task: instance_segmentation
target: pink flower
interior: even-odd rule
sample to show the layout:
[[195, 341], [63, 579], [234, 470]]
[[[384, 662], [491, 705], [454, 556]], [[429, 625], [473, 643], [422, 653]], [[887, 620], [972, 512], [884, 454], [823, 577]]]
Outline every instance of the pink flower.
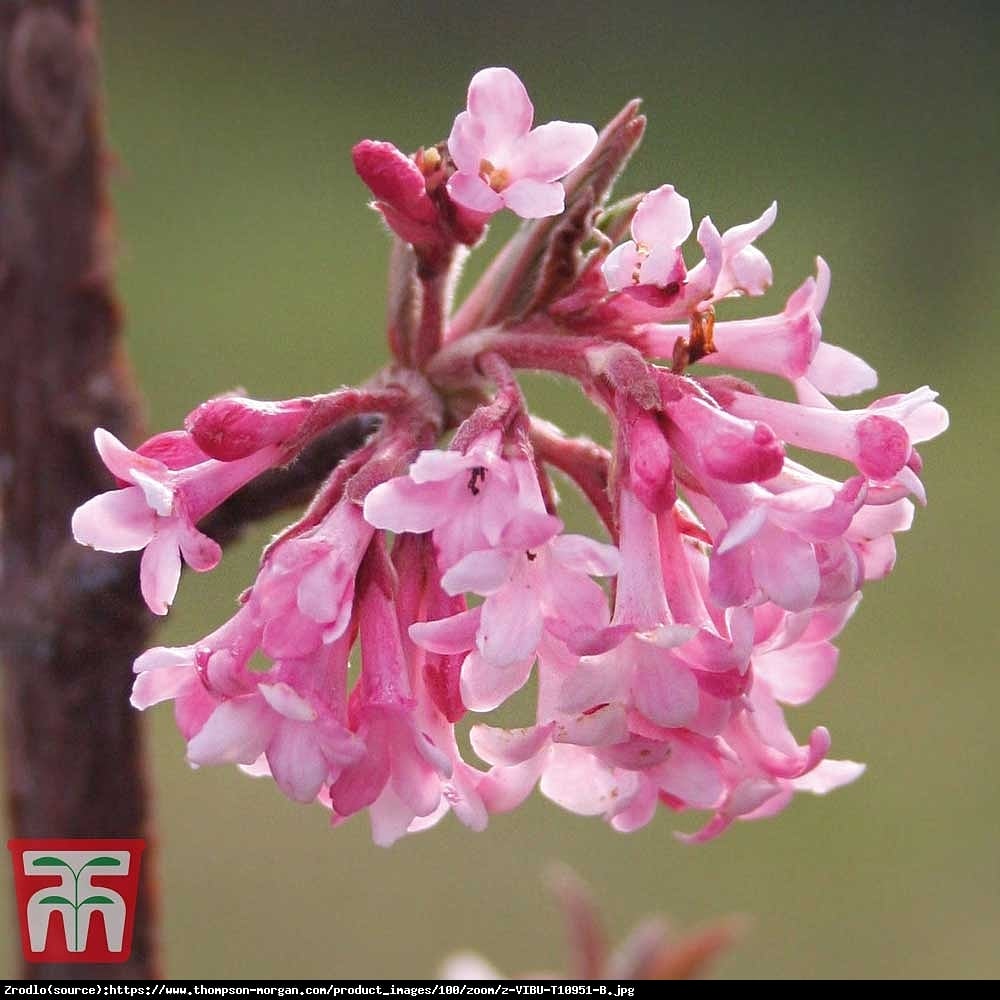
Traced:
[[692, 231], [692, 222], [688, 200], [677, 193], [672, 185], [666, 184], [645, 195], [639, 205], [631, 224], [632, 240], [622, 243], [609, 254], [602, 266], [608, 289], [617, 291], [641, 284], [663, 287], [683, 281], [686, 273], [681, 247]]
[[448, 191], [454, 201], [468, 209], [490, 215], [506, 207], [525, 219], [558, 215], [564, 208], [564, 188], [559, 181], [589, 155], [597, 141], [597, 133], [590, 125], [557, 121], [532, 129], [534, 109], [522, 82], [509, 68], [490, 68], [479, 71], [469, 85], [467, 110], [457, 115], [447, 144], [458, 171], [448, 180]]
[[129, 450], [113, 435], [101, 428], [95, 431], [95, 444], [106, 467], [128, 487], [100, 494], [76, 510], [71, 521], [75, 540], [105, 552], [144, 551], [141, 564], [141, 590], [149, 608], [156, 614], [165, 615], [175, 595], [181, 571], [181, 556], [190, 567], [202, 573], [215, 567], [222, 556], [218, 544], [195, 528], [198, 521], [258, 474], [275, 464], [278, 449], [268, 447], [241, 461], [223, 462], [207, 459], [177, 470], [157, 459]]
[[358, 505], [345, 497], [315, 526], [279, 542], [271, 551], [257, 578], [249, 598], [250, 610], [263, 629], [262, 645], [269, 655], [276, 657], [294, 657], [311, 653], [323, 642], [328, 643], [340, 638], [347, 628], [352, 616], [356, 576], [362, 559], [374, 535], [374, 530], [364, 519]]
[[349, 714], [351, 728], [363, 743], [366, 751], [356, 762], [348, 765], [330, 785], [328, 794], [335, 818], [343, 818], [368, 807], [375, 842], [387, 846], [403, 834], [415, 819], [430, 817], [439, 807], [443, 782], [452, 778], [454, 768], [447, 752], [422, 728], [413, 693], [410, 666], [404, 654], [396, 608], [385, 588], [390, 584], [381, 568], [370, 571], [362, 590], [359, 611], [362, 665], [361, 680], [352, 697]]
[[253, 673], [247, 665], [260, 640], [261, 629], [253, 627], [246, 607], [225, 626], [195, 646], [175, 649], [153, 648], [138, 659], [132, 702], [141, 709], [174, 698], [178, 723], [188, 743], [187, 756], [193, 766], [227, 763], [255, 766], [272, 776], [285, 795], [297, 802], [312, 802], [325, 784], [337, 777], [343, 767], [358, 760], [364, 749], [346, 727], [345, 689], [349, 643], [321, 646], [311, 658], [280, 661], [264, 673]]
[[422, 452], [411, 465], [408, 473], [377, 486], [366, 496], [363, 513], [369, 524], [384, 530], [419, 533], [432, 531], [441, 569], [449, 570], [471, 552], [489, 549], [499, 544], [504, 530], [515, 521], [541, 522], [544, 531], [551, 522], [544, 511], [540, 513], [520, 486], [531, 476], [530, 463], [523, 457], [504, 458], [500, 432], [491, 432], [477, 439], [464, 452], [432, 450]]
[[877, 400], [863, 410], [845, 411], [813, 405], [800, 405], [745, 392], [723, 392], [717, 396], [726, 410], [738, 416], [766, 423], [775, 433], [789, 444], [841, 458], [854, 464], [863, 475], [876, 482], [891, 482], [904, 473], [913, 452], [913, 444], [932, 439], [942, 433], [948, 426], [947, 412], [935, 401], [937, 393], [926, 386], [904, 395], [897, 395]]
[[759, 296], [764, 294], [773, 281], [772, 269], [765, 255], [753, 245], [754, 241], [773, 225], [777, 214], [777, 204], [773, 202], [759, 218], [751, 222], [733, 227], [720, 236], [710, 218], [706, 217], [699, 226], [697, 237], [706, 257], [689, 272], [685, 300], [693, 304], [716, 301], [738, 295]]
[[440, 620], [414, 623], [409, 634], [415, 641], [433, 653], [448, 655], [469, 653], [461, 667], [461, 694], [464, 705], [476, 711], [489, 711], [522, 687], [528, 678], [544, 631], [568, 640], [603, 628], [609, 620], [604, 592], [587, 574], [610, 575], [617, 571], [617, 550], [581, 536], [561, 535], [562, 522], [546, 513], [534, 469], [528, 461], [520, 459], [509, 462], [519, 506], [490, 546], [468, 552], [442, 575], [441, 586], [450, 596], [472, 592], [485, 598], [483, 605]]
[[863, 773], [865, 765], [850, 761], [824, 760], [830, 744], [829, 734], [821, 726], [814, 730], [807, 746], [799, 746], [788, 729], [782, 710], [767, 682], [758, 677], [751, 694], [749, 709], [737, 715], [722, 736], [729, 752], [721, 761], [726, 790], [725, 797], [712, 819], [699, 832], [680, 838], [689, 842], [703, 842], [718, 836], [736, 819], [753, 819], [773, 815], [787, 805], [795, 791], [809, 791], [815, 794], [824, 794], [853, 781]]
[[607, 602], [602, 590], [589, 575], [612, 575], [618, 568], [617, 550], [579, 535], [554, 535], [548, 538], [507, 538], [508, 547], [472, 553], [443, 577], [443, 587], [460, 592], [470, 591], [485, 597], [482, 605], [451, 618], [414, 625], [410, 630], [415, 642], [438, 654], [470, 651], [462, 666], [461, 689], [464, 704], [473, 711], [488, 711], [498, 706], [526, 683], [544, 634], [566, 642], [582, 641], [608, 624]]

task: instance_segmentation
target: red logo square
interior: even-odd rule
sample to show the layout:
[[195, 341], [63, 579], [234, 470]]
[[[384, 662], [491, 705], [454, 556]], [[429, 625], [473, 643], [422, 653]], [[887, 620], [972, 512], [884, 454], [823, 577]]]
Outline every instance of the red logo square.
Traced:
[[146, 842], [141, 839], [14, 839], [7, 841], [12, 858], [23, 954], [27, 962], [122, 963], [130, 957], [141, 858]]

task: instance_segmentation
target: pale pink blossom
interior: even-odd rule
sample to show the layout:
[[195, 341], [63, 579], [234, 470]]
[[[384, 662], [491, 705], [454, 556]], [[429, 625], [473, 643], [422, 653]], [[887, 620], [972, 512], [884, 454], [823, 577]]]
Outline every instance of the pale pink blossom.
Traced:
[[532, 497], [524, 494], [521, 484], [528, 481], [530, 463], [523, 456], [504, 457], [500, 432], [491, 432], [474, 441], [464, 452], [429, 450], [420, 453], [405, 476], [399, 476], [374, 488], [364, 500], [364, 517], [375, 528], [397, 532], [423, 533], [431, 530], [441, 567], [447, 571], [472, 552], [490, 549], [500, 544], [502, 534], [512, 523], [538, 524], [544, 532], [555, 522], [543, 511], [539, 513]]
[[841, 458], [854, 464], [863, 475], [877, 483], [897, 479], [910, 461], [914, 444], [933, 439], [948, 427], [947, 411], [934, 401], [938, 394], [926, 386], [908, 393], [879, 399], [863, 410], [841, 411], [837, 409], [797, 404], [739, 391], [724, 393], [720, 401], [729, 412], [747, 419], [762, 421], [789, 444]]
[[721, 237], [709, 216], [703, 219], [696, 236], [705, 254], [704, 260], [689, 271], [685, 299], [689, 303], [717, 302], [726, 298], [742, 295], [753, 297], [763, 295], [771, 285], [773, 276], [770, 264], [763, 252], [752, 244], [773, 225], [777, 215], [777, 204], [773, 202], [757, 220], [730, 228]]
[[246, 607], [225, 626], [193, 647], [151, 649], [135, 662], [136, 680], [131, 702], [140, 709], [173, 698], [178, 722], [187, 743], [187, 758], [193, 766], [227, 763], [251, 766], [260, 762], [289, 799], [311, 803], [324, 785], [338, 776], [342, 767], [360, 758], [364, 747], [346, 728], [346, 681], [348, 645], [343, 642], [320, 647], [310, 658], [280, 661], [264, 673], [249, 670], [249, 659], [259, 646], [261, 630], [253, 625]]
[[591, 125], [556, 121], [532, 129], [534, 109], [522, 82], [509, 68], [490, 68], [479, 71], [469, 85], [467, 110], [457, 115], [447, 144], [457, 169], [448, 182], [448, 191], [454, 201], [468, 209], [485, 214], [493, 214], [506, 206], [523, 218], [537, 218], [561, 214], [564, 206], [564, 187], [559, 181], [591, 153], [598, 135]]
[[345, 767], [329, 786], [328, 794], [335, 820], [368, 808], [374, 842], [387, 846], [404, 834], [414, 819], [430, 817], [439, 807], [443, 782], [453, 777], [453, 764], [447, 752], [422, 728], [413, 691], [410, 666], [404, 653], [396, 608], [387, 589], [392, 583], [375, 556], [375, 569], [369, 572], [360, 597], [359, 615], [362, 674], [349, 706], [349, 726], [366, 748], [362, 757]]
[[270, 551], [249, 596], [250, 610], [263, 629], [262, 646], [272, 657], [294, 657], [310, 654], [323, 642], [332, 642], [343, 635], [351, 619], [356, 578], [361, 561], [374, 535], [374, 529], [366, 522], [358, 505], [348, 498], [342, 498], [317, 525], [278, 543]]
[[165, 615], [176, 594], [183, 559], [192, 568], [202, 573], [217, 566], [222, 553], [216, 542], [196, 529], [197, 522], [240, 488], [276, 462], [277, 448], [266, 448], [240, 461], [224, 462], [208, 459], [183, 468], [171, 468], [161, 460], [132, 451], [105, 429], [95, 431], [95, 444], [106, 467], [127, 487], [107, 492], [84, 503], [72, 516], [72, 531], [77, 541], [103, 551], [116, 552], [144, 550], [141, 565], [141, 589], [150, 611]]
[[444, 572], [440, 584], [448, 594], [474, 593], [485, 598], [481, 605], [445, 619], [414, 624], [409, 632], [414, 640], [430, 651], [442, 654], [468, 653], [461, 671], [461, 692], [464, 705], [476, 711], [490, 711], [522, 687], [528, 679], [543, 632], [567, 641], [594, 633], [608, 624], [607, 602], [603, 592], [589, 575], [613, 575], [618, 569], [617, 550], [582, 536], [561, 534], [562, 522], [546, 513], [534, 470], [527, 461], [518, 461], [513, 468], [520, 503], [519, 514], [504, 527], [494, 546], [470, 552]]
[[807, 745], [799, 747], [787, 726], [782, 710], [767, 682], [758, 677], [751, 692], [749, 710], [739, 714], [722, 736], [728, 751], [721, 759], [726, 791], [721, 805], [707, 824], [694, 834], [681, 836], [682, 840], [694, 843], [704, 842], [718, 836], [736, 819], [756, 819], [775, 814], [787, 805], [796, 791], [808, 791], [814, 794], [823, 794], [856, 780], [864, 771], [864, 765], [851, 761], [825, 760], [830, 744], [829, 734], [822, 726], [814, 729]]
[[[874, 370], [859, 358], [836, 346], [822, 343], [821, 313], [829, 291], [830, 269], [822, 258], [817, 258], [817, 276], [809, 278], [790, 295], [781, 314], [753, 319], [718, 321], [712, 325], [714, 351], [699, 358], [700, 364], [738, 368], [782, 376], [790, 380], [806, 378], [820, 390], [836, 395], [848, 395], [872, 388], [877, 380]], [[640, 332], [643, 351], [651, 356], [671, 358], [677, 338], [688, 337], [688, 324], [645, 324]]]
[[686, 270], [681, 247], [692, 231], [692, 222], [688, 200], [676, 192], [672, 185], [666, 184], [648, 193], [639, 204], [631, 223], [632, 239], [621, 244], [608, 255], [602, 266], [608, 288], [614, 292], [637, 285], [653, 285], [661, 288], [685, 280]]

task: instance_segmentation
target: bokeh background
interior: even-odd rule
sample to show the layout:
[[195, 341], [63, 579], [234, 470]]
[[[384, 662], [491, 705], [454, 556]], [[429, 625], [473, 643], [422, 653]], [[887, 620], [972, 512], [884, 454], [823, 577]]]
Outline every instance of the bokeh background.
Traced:
[[[721, 840], [697, 849], [675, 843], [668, 813], [631, 837], [561, 811], [539, 797], [476, 836], [450, 820], [387, 851], [372, 846], [364, 817], [331, 831], [323, 810], [289, 804], [273, 788], [229, 770], [189, 771], [168, 708], [150, 714], [166, 970], [175, 977], [428, 977], [455, 948], [478, 948], [506, 971], [556, 967], [563, 961], [562, 927], [540, 879], [548, 862], [564, 860], [593, 884], [615, 936], [646, 912], [667, 911], [681, 927], [733, 912], [752, 917], [748, 935], [717, 969], [726, 977], [979, 977], [1000, 975], [998, 728], [997, 504], [998, 160], [1000, 8], [993, 3], [512, 3], [394, 3], [372, 0], [104, 0], [103, 45], [111, 134], [120, 162], [114, 189], [121, 234], [119, 265], [132, 357], [146, 394], [151, 429], [172, 428], [202, 398], [239, 384], [261, 398], [306, 393], [361, 379], [386, 356], [381, 327], [387, 241], [352, 170], [348, 149], [361, 137], [390, 138], [407, 150], [446, 136], [472, 72], [491, 63], [512, 65], [528, 83], [539, 117], [603, 122], [634, 94], [644, 97], [651, 127], [621, 190], [672, 182], [722, 227], [748, 220], [777, 197], [780, 221], [761, 243], [775, 266], [774, 312], [823, 253], [835, 275], [824, 335], [871, 360], [887, 393], [931, 382], [952, 412], [952, 431], [924, 449], [930, 505], [900, 544], [900, 564], [889, 583], [873, 585], [843, 639], [840, 675], [816, 705], [793, 718], [800, 735], [821, 720], [833, 729], [835, 754], [869, 762], [862, 781], [824, 800], [804, 796], [776, 821], [739, 825]], [[160, 639], [178, 645], [206, 633], [228, 614], [273, 523], [255, 532], [209, 577], [188, 578]], [[603, 432], [579, 396], [539, 381], [533, 400], [563, 424]], [[14, 972], [15, 930], [4, 906], [0, 971]], [[9, 872], [2, 868], [0, 898], [11, 899]]]

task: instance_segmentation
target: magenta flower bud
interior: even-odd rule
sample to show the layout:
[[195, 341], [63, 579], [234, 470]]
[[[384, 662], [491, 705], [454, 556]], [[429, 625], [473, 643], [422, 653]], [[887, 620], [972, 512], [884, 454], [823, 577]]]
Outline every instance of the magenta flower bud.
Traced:
[[185, 425], [192, 438], [207, 455], [223, 461], [231, 461], [249, 456], [270, 445], [280, 445], [294, 437], [313, 408], [314, 402], [307, 399], [296, 399], [279, 402], [264, 402], [238, 396], [221, 396], [203, 403], [186, 418]]
[[363, 140], [352, 149], [355, 170], [375, 196], [374, 205], [382, 214], [390, 228], [404, 240], [417, 246], [430, 246], [442, 242], [443, 236], [439, 223], [438, 212], [427, 192], [425, 178], [417, 164], [388, 141]]

